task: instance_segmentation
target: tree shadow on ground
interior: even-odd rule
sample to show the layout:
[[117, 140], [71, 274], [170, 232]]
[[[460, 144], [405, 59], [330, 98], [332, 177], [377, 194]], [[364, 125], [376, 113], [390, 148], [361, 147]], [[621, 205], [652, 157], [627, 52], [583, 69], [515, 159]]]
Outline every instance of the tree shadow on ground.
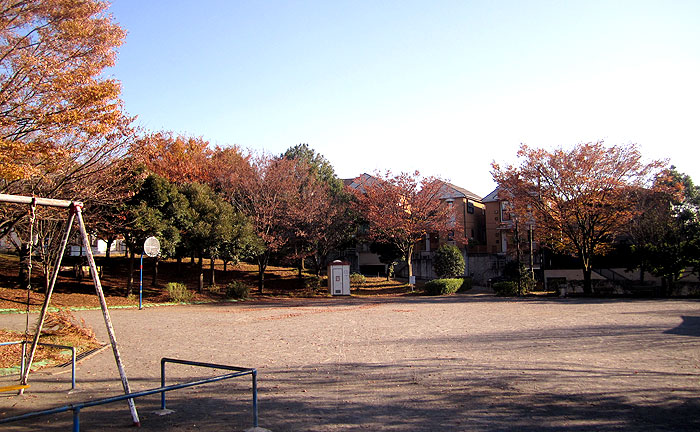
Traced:
[[[399, 364], [370, 364], [364, 363], [314, 364], [295, 371], [274, 370], [261, 378], [260, 395], [260, 426], [276, 431], [354, 431], [358, 430], [427, 431], [447, 430], [452, 431], [490, 430], [505, 431], [613, 431], [626, 430], [693, 431], [700, 429], [700, 398], [664, 392], [653, 386], [643, 386], [633, 390], [612, 387], [572, 393], [562, 390], [591, 373], [599, 377], [617, 378], [620, 371], [613, 368], [605, 370], [580, 368], [567, 372], [568, 365], [548, 364], [539, 369], [501, 368], [496, 376], [479, 367], [454, 369], [439, 367], [438, 359], [421, 359], [414, 362]], [[158, 395], [136, 399], [144, 431], [196, 430], [215, 431], [225, 430], [242, 431], [252, 426], [250, 384], [246, 380], [233, 383], [205, 385], [168, 394], [168, 408], [176, 410], [174, 414], [162, 417], [152, 413], [160, 407]], [[124, 401], [109, 405], [86, 408], [81, 413], [81, 430], [131, 430], [131, 418]], [[70, 412], [8, 425], [7, 430], [67, 430], [71, 424]], [[563, 372], [557, 387], [525, 392], [522, 387], [529, 385], [533, 376], [545, 376], [560, 366]]]
[[696, 316], [682, 316], [682, 323], [676, 327], [663, 333], [670, 334], [689, 336], [700, 337], [700, 317]]

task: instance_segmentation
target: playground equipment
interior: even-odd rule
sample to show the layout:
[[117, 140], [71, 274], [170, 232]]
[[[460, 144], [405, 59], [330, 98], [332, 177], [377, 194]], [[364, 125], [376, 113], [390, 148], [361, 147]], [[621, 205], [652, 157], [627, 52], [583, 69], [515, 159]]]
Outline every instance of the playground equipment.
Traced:
[[[72, 404], [46, 410], [32, 412], [0, 420], [0, 424], [8, 423], [41, 416], [71, 411], [73, 415], [73, 431], [77, 432], [81, 429], [79, 415], [81, 410], [89, 407], [108, 404], [126, 399], [131, 400], [138, 397], [161, 393], [161, 409], [155, 413], [165, 415], [172, 412], [166, 408], [165, 392], [220, 381], [247, 375], [252, 375], [252, 402], [253, 428], [258, 428], [258, 407], [257, 374], [256, 369], [209, 363], [198, 362], [168, 358], [161, 358], [161, 387], [118, 396]], [[194, 381], [166, 386], [166, 380], [165, 367], [166, 363], [172, 363], [207, 368], [228, 370], [230, 373]]]
[[[68, 209], [69, 213], [65, 229], [44, 301], [36, 327], [29, 352], [23, 359], [24, 366], [19, 384], [13, 387], [21, 393], [29, 387], [28, 378], [50, 301], [74, 221], [77, 219], [83, 246], [85, 250], [90, 271], [103, 315], [115, 359], [121, 379], [125, 395], [132, 393], [123, 366], [110, 316], [107, 307], [97, 268], [94, 259], [82, 214], [82, 202], [13, 195], [0, 194], [0, 202], [30, 205], [30, 231], [29, 254], [29, 278], [31, 282], [31, 265], [33, 237], [33, 230], [36, 217], [35, 211], [37, 206], [43, 206]], [[140, 425], [138, 414], [132, 397], [126, 397], [134, 425]], [[29, 327], [29, 296], [31, 287], [29, 285], [28, 289], [27, 312], [27, 322], [25, 330], [25, 339], [27, 338]]]

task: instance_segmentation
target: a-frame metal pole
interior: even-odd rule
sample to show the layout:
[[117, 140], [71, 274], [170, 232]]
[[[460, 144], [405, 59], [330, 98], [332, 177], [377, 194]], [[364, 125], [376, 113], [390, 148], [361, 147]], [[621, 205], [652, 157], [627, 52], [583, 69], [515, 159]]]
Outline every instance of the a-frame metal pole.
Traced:
[[72, 227], [75, 216], [75, 212], [71, 210], [60, 246], [60, 250], [53, 269], [52, 275], [37, 324], [28, 358], [25, 363], [26, 367], [24, 368], [20, 383], [22, 385], [26, 385], [38, 342], [50, 301], [60, 268], [62, 260]]
[[[102, 288], [92, 252], [88, 236], [83, 219], [80, 206], [75, 206], [74, 210], [79, 222], [79, 227], [95, 287], [97, 293], [107, 329], [115, 359], [119, 372], [125, 394], [131, 393], [128, 381], [121, 359], [117, 344], [116, 338]], [[133, 399], [127, 399], [132, 418], [135, 426], [140, 426], [140, 422], [136, 408]]]

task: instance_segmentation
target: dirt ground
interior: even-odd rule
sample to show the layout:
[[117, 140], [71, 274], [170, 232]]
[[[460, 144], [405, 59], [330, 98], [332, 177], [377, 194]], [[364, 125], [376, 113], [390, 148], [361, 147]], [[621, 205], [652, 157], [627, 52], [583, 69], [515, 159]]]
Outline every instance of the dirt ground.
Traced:
[[[272, 302], [232, 303], [111, 310], [121, 353], [133, 392], [159, 386], [159, 358], [168, 357], [258, 368], [260, 426], [275, 431], [468, 431], [495, 430], [556, 431], [623, 430], [700, 431], [700, 300], [561, 299], [501, 299], [478, 287], [466, 294], [441, 297], [359, 297], [296, 299], [277, 299]], [[242, 431], [252, 426], [249, 376], [168, 393], [168, 407], [176, 412], [163, 418], [152, 413], [160, 406], [158, 395], [136, 399], [143, 430], [223, 430]], [[0, 417], [120, 394], [121, 385], [110, 349], [81, 361], [77, 372], [78, 392], [68, 393], [71, 375], [63, 370], [50, 370], [30, 375], [31, 387], [24, 396], [0, 395]], [[125, 402], [83, 409], [80, 416], [82, 430], [130, 430], [131, 418]], [[6, 430], [69, 430], [71, 413], [4, 425]], [[209, 376], [215, 372], [171, 364], [168, 368], [168, 383]], [[100, 311], [74, 312], [91, 324], [102, 341], [108, 340]], [[23, 329], [25, 316], [18, 314], [2, 314], [0, 328]]]

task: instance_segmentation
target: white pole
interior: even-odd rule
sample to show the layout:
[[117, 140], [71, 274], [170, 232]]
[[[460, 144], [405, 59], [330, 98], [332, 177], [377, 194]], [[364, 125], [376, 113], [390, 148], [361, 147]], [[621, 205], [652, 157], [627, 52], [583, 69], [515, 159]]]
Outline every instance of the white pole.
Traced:
[[[111, 344], [123, 386], [125, 394], [131, 393], [127, 377], [124, 370], [117, 344], [116, 338], [109, 313], [107, 307], [103, 291], [91, 249], [89, 240], [83, 219], [80, 206], [75, 206], [75, 212], [78, 218], [80, 231], [95, 287], [100, 303]], [[133, 399], [127, 399], [132, 417], [135, 426], [140, 426], [140, 422]]]

